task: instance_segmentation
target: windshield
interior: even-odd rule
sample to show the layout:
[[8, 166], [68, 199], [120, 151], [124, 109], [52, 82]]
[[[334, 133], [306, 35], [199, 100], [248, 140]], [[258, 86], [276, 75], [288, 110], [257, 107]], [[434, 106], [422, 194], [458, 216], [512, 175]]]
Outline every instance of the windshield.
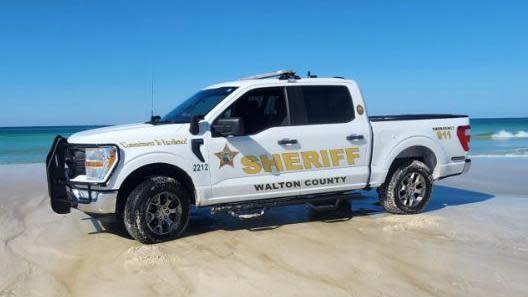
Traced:
[[204, 116], [219, 103], [236, 89], [236, 87], [219, 87], [221, 88], [207, 89], [200, 91], [186, 100], [162, 118], [160, 122], [177, 122], [181, 123], [190, 122], [191, 116]]

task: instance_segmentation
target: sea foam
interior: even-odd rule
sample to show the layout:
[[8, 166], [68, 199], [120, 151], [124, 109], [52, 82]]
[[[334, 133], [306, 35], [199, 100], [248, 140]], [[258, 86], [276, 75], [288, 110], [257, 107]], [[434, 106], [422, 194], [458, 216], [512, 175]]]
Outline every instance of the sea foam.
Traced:
[[496, 139], [501, 139], [520, 138], [528, 138], [528, 132], [521, 130], [514, 133], [504, 130], [502, 130], [498, 132], [491, 135], [491, 138]]

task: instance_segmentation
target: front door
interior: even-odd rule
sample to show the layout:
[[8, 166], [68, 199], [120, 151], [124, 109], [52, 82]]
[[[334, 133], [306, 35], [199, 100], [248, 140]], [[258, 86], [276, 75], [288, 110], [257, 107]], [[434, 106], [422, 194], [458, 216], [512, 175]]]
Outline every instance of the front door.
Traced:
[[[253, 89], [247, 92], [239, 98], [221, 114], [219, 118], [228, 118], [237, 117], [241, 118], [245, 127], [245, 135], [239, 136], [224, 137], [212, 134], [204, 139], [208, 150], [212, 188], [212, 198], [206, 203], [211, 204], [267, 198], [273, 197], [288, 190], [289, 182], [293, 173], [286, 170], [281, 157], [297, 150], [299, 145], [288, 141], [299, 137], [290, 130], [285, 91], [284, 87], [269, 87]], [[295, 187], [290, 187], [290, 191], [295, 191]], [[283, 181], [282, 189], [278, 189]]]

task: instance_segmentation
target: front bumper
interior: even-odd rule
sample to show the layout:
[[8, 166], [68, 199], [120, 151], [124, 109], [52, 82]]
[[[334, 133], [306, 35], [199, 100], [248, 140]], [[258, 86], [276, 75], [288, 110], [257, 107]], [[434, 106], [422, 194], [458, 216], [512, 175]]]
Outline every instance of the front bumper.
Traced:
[[46, 160], [46, 170], [48, 185], [48, 191], [53, 211], [59, 214], [69, 213], [72, 207], [87, 213], [96, 213], [100, 214], [115, 213], [117, 197], [117, 190], [103, 190], [98, 188], [94, 189], [93, 185], [76, 183], [70, 182], [66, 174], [65, 161], [65, 150], [68, 145], [67, 140], [63, 137], [57, 136], [54, 141]]
[[115, 213], [116, 208], [117, 196], [117, 191], [103, 191], [91, 190], [84, 188], [69, 187], [68, 192], [70, 199], [72, 202], [72, 207], [76, 208], [86, 213], [91, 213], [104, 214]]

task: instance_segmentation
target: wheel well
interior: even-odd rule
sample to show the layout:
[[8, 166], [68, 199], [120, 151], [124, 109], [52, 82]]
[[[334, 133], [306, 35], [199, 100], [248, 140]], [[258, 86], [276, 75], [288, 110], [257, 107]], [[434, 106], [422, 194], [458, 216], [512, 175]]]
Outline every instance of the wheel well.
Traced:
[[119, 189], [117, 199], [116, 212], [121, 213], [124, 209], [127, 199], [129, 195], [135, 187], [148, 178], [152, 176], [164, 176], [171, 177], [179, 181], [191, 194], [191, 202], [194, 206], [195, 202], [194, 192], [195, 188], [191, 178], [186, 172], [176, 166], [164, 163], [154, 163], [139, 168], [134, 171], [124, 180]]
[[402, 151], [398, 155], [393, 161], [389, 170], [390, 173], [397, 168], [401, 163], [410, 160], [417, 160], [422, 162], [430, 169], [432, 173], [436, 167], [437, 163], [437, 158], [432, 150], [424, 146], [412, 146]]

